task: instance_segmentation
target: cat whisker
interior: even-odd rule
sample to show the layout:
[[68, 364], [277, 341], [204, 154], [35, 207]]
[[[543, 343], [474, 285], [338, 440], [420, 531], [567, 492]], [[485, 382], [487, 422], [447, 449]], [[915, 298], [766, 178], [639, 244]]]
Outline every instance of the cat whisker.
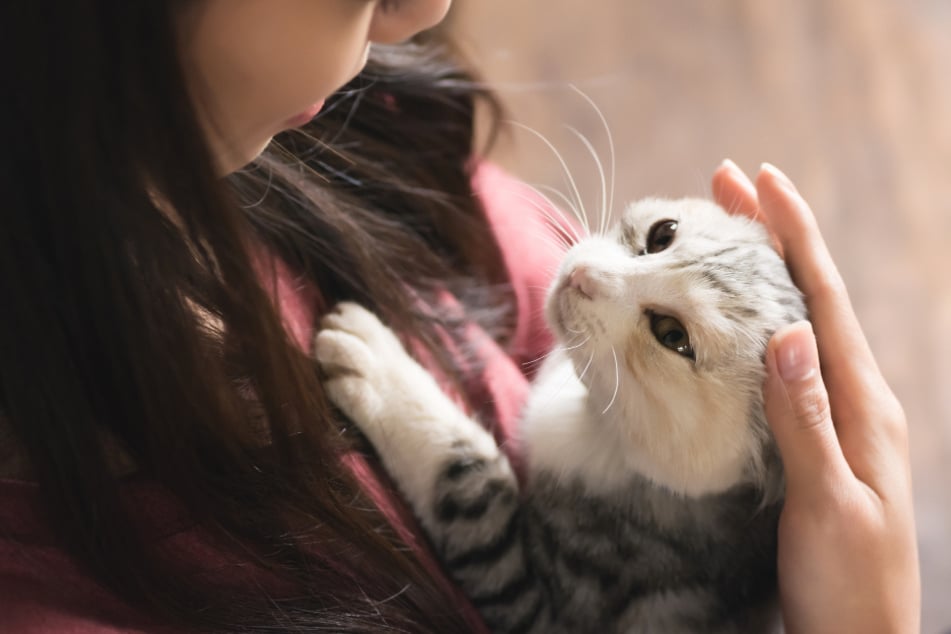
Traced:
[[584, 226], [586, 232], [590, 234], [590, 230], [587, 221], [587, 214], [578, 188], [575, 180], [564, 158], [554, 145], [542, 134], [533, 128], [516, 121], [509, 121], [513, 125], [519, 127], [532, 134], [542, 141], [552, 152], [561, 166], [574, 200], [580, 213], [579, 219]]
[[593, 350], [588, 360], [582, 371], [578, 375], [578, 381], [582, 381], [586, 373], [590, 367], [593, 361], [594, 356], [594, 352]]
[[[557, 204], [537, 186], [527, 184], [534, 194], [546, 204], [523, 194], [514, 194], [529, 204], [541, 213], [550, 224], [550, 227], [555, 235], [564, 240], [569, 247], [578, 242], [582, 239], [582, 230], [567, 217], [561, 213], [561, 207]], [[556, 190], [552, 189], [552, 193], [560, 197], [575, 217], [579, 217], [579, 212], [565, 196]]]
[[555, 236], [542, 235], [537, 238], [559, 252], [564, 252], [571, 248], [572, 244], [561, 237]]
[[[599, 225], [599, 235], [603, 235], [614, 212], [614, 203], [616, 180], [616, 151], [612, 133], [606, 118], [601, 110], [591, 97], [575, 85], [571, 85], [572, 89], [590, 105], [597, 115], [603, 127], [608, 141], [610, 162], [610, 187], [605, 187], [605, 177], [602, 164], [595, 153], [595, 159], [598, 166], [602, 184], [602, 198], [601, 221]], [[605, 202], [604, 193], [609, 189], [607, 199]]]
[[526, 361], [521, 364], [523, 370], [531, 370], [535, 365], [539, 365], [547, 359], [554, 351], [552, 351], [536, 359]]
[[549, 221], [553, 230], [552, 234], [565, 244], [567, 248], [581, 240], [578, 228], [569, 221], [569, 219], [558, 213], [558, 206], [556, 205], [536, 187], [529, 186], [537, 196], [541, 197], [547, 204], [547, 207], [529, 196], [518, 193], [514, 194], [519, 198], [533, 207], [543, 215], [545, 219]]
[[521, 364], [524, 368], [529, 368], [544, 361], [557, 351], [559, 349], [557, 347], [544, 354], [532, 360], [526, 361]]
[[695, 193], [696, 197], [701, 198], [707, 197], [707, 194], [709, 187], [705, 172], [700, 168], [695, 166], [692, 170], [696, 183], [696, 188]]
[[565, 352], [576, 349], [586, 344], [591, 339], [590, 335], [577, 344], [569, 346], [557, 346], [548, 352], [535, 359], [522, 363], [525, 368], [542, 362], [555, 353], [561, 351]]
[[570, 328], [564, 325], [564, 329], [573, 334], [584, 334], [584, 330], [575, 330]]
[[566, 206], [573, 216], [579, 220], [583, 230], [586, 235], [591, 235], [590, 226], [587, 218], [583, 210], [578, 208], [564, 193], [550, 186], [541, 185], [537, 186], [532, 186], [535, 192], [545, 200], [551, 206], [556, 209], [561, 208], [552, 199], [549, 195], [553, 196]]
[[575, 128], [571, 126], [565, 126], [565, 128], [577, 137], [586, 148], [594, 161], [598, 170], [601, 186], [600, 201], [601, 203], [598, 215], [598, 230], [597, 235], [604, 235], [606, 228], [606, 213], [605, 209], [607, 202], [607, 186], [603, 166], [601, 161], [593, 145], [585, 135]]
[[[550, 186], [526, 184], [530, 189], [550, 206], [551, 210], [561, 210], [563, 204], [580, 223], [586, 234], [589, 233], [587, 219], [579, 209], [575, 203], [562, 192]], [[569, 224], [572, 230], [571, 233], [577, 236], [578, 232], [577, 227]], [[567, 218], [561, 217], [559, 224], [561, 228], [561, 222], [567, 222]], [[529, 201], [538, 208], [537, 201]], [[553, 196], [558, 199], [558, 204], [551, 198]]]
[[571, 346], [561, 347], [562, 351], [568, 351], [576, 349], [586, 344], [591, 339], [591, 335], [588, 335], [585, 339], [581, 341], [581, 342]]
[[[536, 290], [548, 291], [550, 287], [542, 285], [527, 285], [527, 289]], [[550, 269], [548, 272], [552, 274], [550, 277], [555, 277], [553, 275], [556, 271], [556, 269]]]
[[619, 385], [620, 381], [618, 360], [615, 347], [612, 345], [611, 349], [614, 361], [616, 385], [615, 386], [614, 392], [608, 404], [601, 413], [603, 415], [608, 412], [615, 402], [619, 391]]
[[740, 194], [735, 194], [726, 205], [722, 205], [723, 209], [732, 216], [745, 217], [755, 222], [756, 222], [756, 217], [759, 213], [752, 215], [741, 210], [741, 205]]

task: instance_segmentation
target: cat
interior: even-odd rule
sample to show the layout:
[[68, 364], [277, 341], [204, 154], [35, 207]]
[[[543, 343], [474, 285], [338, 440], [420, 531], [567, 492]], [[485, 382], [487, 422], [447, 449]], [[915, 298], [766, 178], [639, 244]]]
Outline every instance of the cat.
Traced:
[[496, 632], [762, 632], [778, 627], [776, 564], [777, 523], [784, 492], [782, 465], [766, 421], [761, 394], [767, 340], [779, 326], [806, 318], [805, 304], [761, 224], [729, 213], [704, 199], [646, 199], [629, 205], [618, 223], [604, 235], [583, 238], [568, 251], [546, 298], [546, 319], [559, 345], [541, 366], [519, 428], [520, 445], [525, 451], [528, 472], [521, 490], [509, 462], [484, 427], [464, 414], [373, 313], [347, 302], [325, 317], [314, 346], [330, 398], [361, 428], [418, 517], [445, 566], [480, 611], [488, 626]]

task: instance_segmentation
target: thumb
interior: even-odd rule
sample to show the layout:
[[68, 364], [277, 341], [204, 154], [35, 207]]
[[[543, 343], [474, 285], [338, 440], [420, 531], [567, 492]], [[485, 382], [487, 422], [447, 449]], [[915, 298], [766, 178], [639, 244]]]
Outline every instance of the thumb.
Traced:
[[809, 322], [797, 322], [776, 332], [770, 341], [767, 350], [767, 376], [764, 393], [766, 415], [778, 445], [785, 471], [788, 491], [807, 493], [819, 492], [838, 478], [847, 467], [833, 424], [827, 391], [821, 377], [816, 340]]

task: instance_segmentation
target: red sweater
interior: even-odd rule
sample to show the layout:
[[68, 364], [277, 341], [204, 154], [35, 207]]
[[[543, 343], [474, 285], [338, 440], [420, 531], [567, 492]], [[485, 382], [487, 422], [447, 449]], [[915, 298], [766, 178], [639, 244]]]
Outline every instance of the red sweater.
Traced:
[[[0, 633], [30, 634], [44, 632], [91, 634], [156, 631], [145, 624], [148, 620], [117, 600], [80, 570], [54, 539], [51, 529], [45, 522], [37, 486], [25, 482], [0, 480]], [[474, 177], [474, 188], [481, 198], [507, 264], [517, 303], [517, 328], [507, 351], [479, 333], [486, 370], [479, 395], [492, 401], [499, 427], [499, 442], [509, 439], [528, 389], [524, 363], [539, 358], [552, 343], [542, 318], [544, 293], [560, 256], [543, 235], [549, 222], [542, 211], [547, 206], [532, 192], [491, 165], [482, 165]], [[164, 541], [164, 547], [211, 571], [224, 564], [172, 499], [151, 481], [135, 481], [124, 484], [123, 494], [152, 539]], [[314, 332], [317, 290], [295, 283], [294, 276], [278, 262], [277, 288], [273, 289], [289, 332], [304, 349], [309, 349]], [[443, 574], [425, 551], [416, 524], [397, 514], [365, 464], [356, 459], [351, 462], [367, 489], [380, 503], [405, 540], [422, 553], [434, 575]]]

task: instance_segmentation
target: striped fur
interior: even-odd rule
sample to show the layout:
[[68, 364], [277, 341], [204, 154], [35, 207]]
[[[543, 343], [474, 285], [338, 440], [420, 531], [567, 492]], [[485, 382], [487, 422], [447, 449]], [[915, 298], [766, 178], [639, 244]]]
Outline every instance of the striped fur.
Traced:
[[[348, 303], [326, 318], [316, 346], [331, 398], [360, 426], [419, 517], [447, 569], [470, 596], [494, 632], [760, 632], [776, 626], [776, 525], [782, 501], [782, 468], [763, 413], [761, 390], [765, 344], [777, 327], [806, 316], [802, 300], [759, 224], [728, 216], [712, 203], [698, 200], [646, 200], [631, 206], [610, 235], [584, 239], [567, 254], [547, 301], [547, 316], [560, 345], [541, 368], [521, 426], [529, 473], [521, 491], [508, 461], [481, 425], [465, 416], [372, 314]], [[690, 349], [673, 350], [655, 334], [659, 317], [673, 316], [689, 332]], [[678, 222], [672, 241], [661, 250], [648, 244], [652, 231], [666, 219]]]

